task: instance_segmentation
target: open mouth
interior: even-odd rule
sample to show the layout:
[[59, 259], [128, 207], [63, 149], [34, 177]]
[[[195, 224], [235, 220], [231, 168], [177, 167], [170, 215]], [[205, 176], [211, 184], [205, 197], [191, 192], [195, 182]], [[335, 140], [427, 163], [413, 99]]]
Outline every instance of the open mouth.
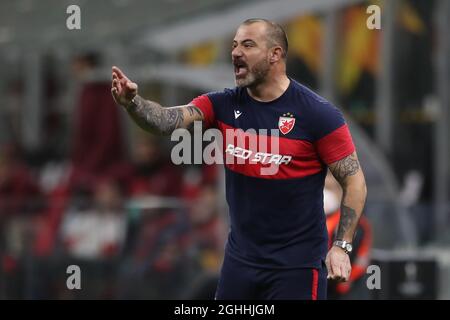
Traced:
[[247, 74], [248, 70], [248, 68], [246, 64], [243, 62], [237, 61], [233, 63], [234, 65], [234, 72], [236, 77], [243, 77]]

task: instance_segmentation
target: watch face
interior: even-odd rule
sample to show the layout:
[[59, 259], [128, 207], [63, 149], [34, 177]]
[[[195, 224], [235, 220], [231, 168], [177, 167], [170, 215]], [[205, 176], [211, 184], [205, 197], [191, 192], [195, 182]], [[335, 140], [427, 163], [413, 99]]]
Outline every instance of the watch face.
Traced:
[[338, 241], [338, 240], [334, 242], [335, 245], [341, 248], [347, 252], [348, 253], [350, 253], [352, 250], [352, 244], [348, 243], [344, 241]]

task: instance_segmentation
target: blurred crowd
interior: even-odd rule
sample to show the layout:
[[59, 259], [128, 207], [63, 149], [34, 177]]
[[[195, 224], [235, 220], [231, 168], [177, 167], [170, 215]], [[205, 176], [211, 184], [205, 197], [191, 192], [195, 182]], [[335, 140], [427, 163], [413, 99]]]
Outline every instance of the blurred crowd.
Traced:
[[[174, 166], [170, 160], [170, 151], [164, 141], [143, 132], [138, 132], [130, 147], [126, 145], [123, 126], [120, 120], [120, 110], [111, 99], [109, 83], [90, 81], [81, 86], [74, 116], [68, 155], [60, 161], [33, 165], [19, 143], [12, 141], [0, 146], [0, 298], [135, 298], [156, 299], [179, 298], [212, 298], [221, 261], [227, 226], [220, 212], [217, 190], [219, 172], [215, 166]], [[74, 59], [73, 66], [76, 76], [85, 77], [95, 64], [95, 56], [86, 55]], [[80, 266], [82, 290], [66, 290], [67, 267], [73, 264]]]

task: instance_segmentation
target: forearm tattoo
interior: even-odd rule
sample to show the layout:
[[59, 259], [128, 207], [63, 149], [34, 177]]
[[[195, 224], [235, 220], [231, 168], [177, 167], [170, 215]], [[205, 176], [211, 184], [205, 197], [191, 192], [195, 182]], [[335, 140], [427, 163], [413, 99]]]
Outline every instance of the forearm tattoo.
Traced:
[[330, 169], [333, 175], [343, 188], [343, 197], [341, 207], [341, 213], [340, 220], [336, 237], [338, 239], [342, 239], [346, 236], [353, 236], [358, 222], [359, 217], [356, 212], [354, 208], [344, 205], [344, 201], [346, 201], [347, 193], [347, 177], [355, 175], [360, 169], [360, 166], [355, 152], [345, 158], [330, 165]]
[[184, 120], [183, 111], [179, 108], [164, 108], [160, 105], [158, 103], [146, 100], [139, 96], [135, 96], [131, 105], [127, 107], [127, 111], [140, 127], [155, 134], [165, 135], [169, 135], [177, 128], [181, 127]]
[[[202, 113], [196, 106], [188, 105], [186, 108], [186, 109], [189, 113], [189, 117], [193, 119], [197, 118], [199, 119], [203, 119], [203, 115]], [[191, 132], [195, 129], [194, 128], [195, 121], [191, 121], [187, 126], [187, 130]]]
[[330, 167], [331, 172], [338, 182], [342, 182], [346, 177], [354, 175], [358, 172], [359, 168], [359, 163], [357, 158], [355, 154], [353, 154], [335, 163], [331, 166]]
[[186, 108], [186, 109], [189, 113], [190, 118], [191, 117], [195, 117], [195, 115], [198, 115], [199, 117], [203, 117], [203, 116], [200, 110], [196, 107], [192, 105], [188, 105]]
[[340, 220], [336, 237], [336, 239], [343, 239], [346, 234], [347, 234], [350, 229], [353, 234], [353, 230], [358, 218], [357, 214], [356, 214], [355, 210], [342, 204], [341, 207], [341, 211]]

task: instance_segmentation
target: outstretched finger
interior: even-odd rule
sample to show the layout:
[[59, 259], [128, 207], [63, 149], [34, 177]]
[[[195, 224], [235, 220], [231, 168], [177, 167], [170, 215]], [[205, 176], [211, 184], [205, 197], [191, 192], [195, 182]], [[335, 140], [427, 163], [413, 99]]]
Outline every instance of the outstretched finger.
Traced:
[[115, 73], [119, 79], [126, 78], [125, 74], [117, 67], [115, 66], [112, 67], [113, 74]]

